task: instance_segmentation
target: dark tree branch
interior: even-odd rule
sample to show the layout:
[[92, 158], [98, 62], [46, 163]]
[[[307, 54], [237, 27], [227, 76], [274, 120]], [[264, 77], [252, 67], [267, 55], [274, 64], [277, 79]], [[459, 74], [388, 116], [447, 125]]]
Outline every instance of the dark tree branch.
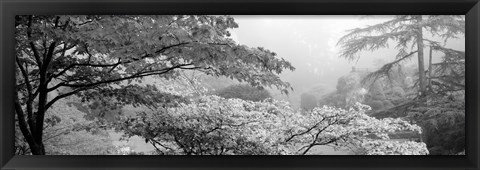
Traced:
[[59, 73], [52, 75], [52, 78], [56, 78], [60, 76], [69, 70], [77, 66], [81, 66], [96, 67], [111, 67], [116, 65], [120, 63], [110, 64], [93, 64], [83, 63], [81, 64], [74, 64], [70, 65], [66, 68], [59, 72]]
[[64, 43], [64, 48], [60, 50], [58, 50], [54, 52], [54, 55], [61, 53], [63, 54], [60, 56], [64, 56], [64, 55], [66, 51], [71, 49], [77, 46], [77, 44], [75, 43], [69, 44], [71, 45], [66, 46], [67, 43]]
[[47, 69], [48, 70], [50, 66], [50, 62], [52, 61], [53, 57], [53, 55], [56, 45], [57, 42], [55, 41], [53, 41], [50, 45], [48, 49], [48, 53], [47, 51], [46, 56], [44, 60], [44, 65], [45, 69]]
[[[314, 146], [321, 145], [325, 145], [335, 141], [336, 140], [330, 139], [334, 141], [323, 143], [319, 143], [318, 141], [320, 134], [326, 130], [326, 129], [332, 125], [333, 125], [339, 122], [338, 118], [337, 120], [336, 118], [333, 122], [329, 122], [326, 126], [319, 130], [318, 131], [314, 136], [312, 140], [312, 143], [299, 149], [299, 151], [305, 149], [303, 148], [307, 148], [303, 153], [302, 151], [302, 155], [304, 155]], [[333, 115], [332, 117], [334, 117]], [[335, 137], [334, 139], [336, 139]]]
[[145, 77], [146, 76], [152, 75], [163, 74], [168, 72], [172, 70], [181, 68], [184, 66], [188, 66], [193, 64], [181, 64], [176, 66], [175, 66], [158, 70], [154, 70], [145, 72], [141, 72], [133, 74], [133, 75], [121, 78], [108, 80], [102, 81], [97, 82], [88, 84], [72, 84], [60, 83], [57, 85], [49, 89], [48, 90], [48, 91], [52, 91], [62, 86], [67, 87], [77, 88], [94, 86], [102, 84], [104, 84], [121, 81], [129, 79]]
[[313, 143], [307, 146], [309, 147], [301, 154], [304, 155], [312, 148], [312, 147], [320, 145], [327, 145], [337, 141], [342, 138], [331, 138], [331, 139], [325, 142], [319, 143]]
[[[90, 64], [89, 62], [85, 63], [75, 63], [68, 66], [64, 69], [58, 73], [53, 75], [53, 79], [54, 78], [58, 77], [66, 72], [71, 69], [78, 66], [95, 67], [114, 67], [110, 69], [112, 70], [116, 67], [121, 64], [127, 64], [140, 60], [153, 57], [150, 53], [139, 58], [134, 58], [131, 60], [125, 61], [121, 61], [121, 63], [119, 59], [119, 62], [111, 64]], [[171, 48], [172, 48], [188, 44], [190, 43], [188, 42], [184, 43], [181, 43], [168, 46], [164, 47], [160, 49], [155, 52], [156, 55], [160, 54]], [[90, 57], [92, 56], [89, 56], [89, 60], [90, 62]]]
[[294, 137], [303, 135], [308, 133], [320, 125], [325, 118], [322, 119], [322, 120], [317, 123], [313, 126], [309, 128], [305, 131], [301, 133], [295, 134], [286, 139], [285, 142], [288, 142], [294, 138]]
[[[39, 148], [38, 148], [42, 155], [45, 153], [43, 143], [43, 132], [44, 118], [46, 111], [49, 107], [46, 107], [47, 102], [48, 90], [48, 83], [50, 79], [50, 76], [48, 72], [51, 66], [50, 62], [52, 61], [53, 55], [57, 42], [54, 40], [44, 52], [44, 56], [43, 65], [40, 66], [39, 73], [40, 78], [38, 90], [39, 90], [38, 108], [35, 117], [35, 128], [32, 130], [35, 141], [40, 144]], [[46, 38], [43, 45], [46, 47]]]
[[408, 58], [417, 52], [418, 51], [414, 51], [392, 62], [388, 63], [383, 66], [378, 70], [369, 74], [362, 80], [362, 84], [364, 84], [369, 80], [374, 79], [374, 82], [379, 78], [387, 74], [395, 64], [397, 64], [402, 61]]
[[83, 88], [79, 88], [70, 92], [62, 94], [57, 96], [46, 104], [45, 108], [47, 109], [51, 107], [55, 102], [63, 98], [76, 94], [81, 91], [87, 90], [92, 88], [94, 87], [87, 87]]
[[162, 69], [163, 70], [158, 70], [146, 72], [134, 74], [134, 75], [121, 78], [103, 81], [87, 84], [63, 84], [61, 83], [47, 90], [51, 91], [57, 88], [64, 86], [66, 87], [79, 88], [71, 92], [60, 95], [56, 97], [46, 104], [46, 108], [48, 108], [54, 104], [57, 101], [62, 98], [68, 97], [81, 91], [87, 90], [99, 85], [111, 83], [125, 80], [129, 79], [145, 77], [147, 76], [164, 74], [170, 71], [181, 67], [184, 66], [191, 65], [189, 64], [181, 64], [183, 65], [178, 65], [173, 67]]
[[60, 17], [58, 16], [56, 16], [55, 23], [54, 24], [54, 28], [57, 28], [58, 26], [59, 21]]
[[18, 66], [20, 69], [26, 83], [26, 85], [28, 96], [26, 103], [27, 109], [26, 107], [28, 123], [30, 128], [34, 128], [35, 127], [35, 123], [33, 119], [33, 108], [32, 103], [38, 93], [38, 89], [37, 88], [36, 92], [32, 93], [33, 90], [29, 80], [28, 73], [28, 66], [25, 62], [25, 68], [23, 68], [18, 58], [16, 56], [16, 61]]
[[[14, 103], [15, 107], [15, 112], [17, 115], [19, 126], [21, 131], [24, 136], [25, 140], [26, 140], [30, 147], [34, 146], [38, 146], [35, 143], [34, 138], [32, 134], [28, 129], [27, 127], [27, 123], [25, 122], [25, 118], [23, 110], [21, 105], [18, 99], [18, 97], [19, 96], [15, 95], [15, 99]], [[36, 150], [35, 149], [31, 149], [32, 151], [32, 153], [36, 154]]]
[[25, 82], [27, 91], [28, 93], [28, 98], [31, 98], [32, 96], [32, 87], [30, 83], [29, 78], [28, 73], [26, 69], [28, 69], [28, 65], [25, 65], [25, 68], [23, 67], [21, 62], [20, 62], [18, 57], [16, 57], [16, 61], [17, 65], [21, 72], [23, 77], [24, 77]]
[[112, 73], [110, 72], [113, 71], [117, 66], [121, 64], [121, 59], [119, 58], [117, 63], [113, 65], [113, 66], [108, 72], [108, 73]]
[[29, 18], [27, 30], [27, 35], [28, 39], [30, 42], [29, 44], [36, 60], [38, 66], [40, 67], [42, 64], [40, 57], [40, 56], [36, 47], [32, 39], [32, 29], [33, 16], [31, 15], [30, 14]]
[[[63, 50], [60, 51], [62, 52], [60, 57], [64, 57], [67, 49], [67, 42], [66, 42], [63, 44], [64, 46]], [[51, 82], [52, 79], [55, 78], [55, 75], [51, 75], [51, 77], [50, 75], [47, 81], [47, 83]], [[52, 55], [52, 56], [55, 55], [56, 55], [56, 53], [55, 51]]]

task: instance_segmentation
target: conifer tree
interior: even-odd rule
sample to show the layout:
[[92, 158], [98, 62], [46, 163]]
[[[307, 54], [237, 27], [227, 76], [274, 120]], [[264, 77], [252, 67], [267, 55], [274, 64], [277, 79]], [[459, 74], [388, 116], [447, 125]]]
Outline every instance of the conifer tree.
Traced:
[[[446, 48], [444, 44], [451, 38], [458, 38], [465, 33], [465, 21], [463, 16], [455, 16], [433, 15], [429, 16], [415, 15], [399, 15], [385, 22], [361, 28], [352, 29], [336, 43], [341, 47], [341, 57], [351, 60], [358, 60], [360, 52], [365, 51], [374, 51], [383, 48], [389, 48], [392, 41], [396, 43], [394, 48], [398, 50], [395, 60], [382, 66], [380, 69], [372, 73], [367, 77], [375, 80], [382, 77], [389, 76], [390, 72], [394, 66], [398, 65], [402, 62], [415, 56], [416, 53], [418, 61], [418, 91], [420, 96], [427, 96], [427, 90], [427, 79], [424, 60], [424, 50], [429, 45], [433, 50], [441, 52], [445, 54], [441, 65], [446, 65], [447, 60], [457, 59], [457, 61], [461, 61], [462, 52]], [[425, 36], [426, 32], [435, 37], [439, 37], [444, 43], [436, 41]]]

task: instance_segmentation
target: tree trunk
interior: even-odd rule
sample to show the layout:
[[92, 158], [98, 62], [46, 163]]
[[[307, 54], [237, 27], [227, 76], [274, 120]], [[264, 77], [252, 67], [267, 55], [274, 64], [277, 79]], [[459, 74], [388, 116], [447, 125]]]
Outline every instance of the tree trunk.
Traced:
[[43, 144], [43, 142], [41, 143], [37, 143], [36, 142], [35, 147], [31, 147], [30, 145], [30, 149], [33, 155], [45, 155], [45, 148]]
[[[23, 135], [26, 140], [33, 155], [45, 155], [45, 148], [43, 143], [43, 115], [42, 118], [42, 123], [35, 122], [37, 126], [35, 126], [28, 128], [28, 126], [26, 122], [25, 121], [25, 117], [23, 111], [18, 111], [20, 110], [16, 109], [17, 114], [20, 128]], [[41, 124], [42, 126], [39, 130], [38, 125], [39, 124]], [[19, 103], [18, 104], [19, 109], [22, 109]], [[37, 111], [35, 116], [39, 116]], [[45, 111], [41, 114], [44, 115]]]
[[32, 131], [33, 127], [29, 129], [27, 124], [25, 120], [25, 115], [17, 96], [15, 96], [15, 112], [17, 116], [17, 120], [19, 125], [19, 127], [33, 155], [45, 155], [45, 149], [43, 143], [44, 142], [38, 142], [37, 143], [38, 139], [36, 139], [32, 133]]
[[[25, 117], [23, 109], [21, 105], [18, 100], [18, 95], [16, 101], [16, 109], [17, 115], [19, 119], [19, 123], [22, 133], [27, 141], [31, 151], [35, 155], [45, 155], [45, 148], [43, 142], [44, 119], [47, 108], [48, 85], [49, 81], [48, 70], [50, 67], [50, 63], [53, 57], [54, 51], [56, 46], [56, 42], [54, 40], [48, 47], [48, 49], [44, 49], [44, 59], [38, 63], [39, 71], [39, 76], [38, 97], [38, 106], [37, 111], [30, 115], [32, 111], [31, 103], [27, 102], [27, 108], [28, 120], [29, 126], [25, 121]], [[35, 96], [29, 95], [29, 101], [33, 101]], [[32, 48], [31, 50], [33, 51], [37, 50]], [[48, 46], [43, 46], [46, 48]]]
[[34, 139], [36, 145], [37, 153], [40, 155], [45, 155], [45, 151], [43, 141], [44, 120], [44, 118], [46, 110], [45, 105], [46, 107], [47, 93], [46, 84], [43, 88], [41, 84], [39, 88], [40, 89], [39, 98], [39, 105], [36, 114], [35, 113], [36, 118], [35, 127], [32, 127], [32, 131]]
[[428, 87], [431, 92], [432, 89], [432, 85], [431, 83], [432, 79], [431, 81], [432, 75], [432, 54], [433, 56], [432, 52], [433, 52], [432, 46], [430, 46], [429, 55], [429, 60], [428, 75]]
[[[417, 35], [416, 42], [417, 40], [418, 58], [418, 62], [419, 82], [419, 95], [422, 97], [426, 95], [426, 84], [424, 60], [424, 55], [423, 51], [424, 47], [423, 40], [423, 35], [422, 28], [420, 25], [417, 29]], [[422, 20], [422, 16], [420, 15], [418, 16], [417, 17], [417, 23], [420, 23]]]

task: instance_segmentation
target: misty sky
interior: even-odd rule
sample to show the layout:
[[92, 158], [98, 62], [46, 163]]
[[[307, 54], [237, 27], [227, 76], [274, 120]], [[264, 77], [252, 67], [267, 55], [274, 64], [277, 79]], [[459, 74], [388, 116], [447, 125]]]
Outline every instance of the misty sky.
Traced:
[[[339, 49], [336, 44], [340, 37], [346, 34], [346, 30], [376, 24], [390, 19], [394, 16], [284, 16], [255, 16], [242, 15], [238, 16], [233, 16], [239, 25], [239, 28], [232, 30], [232, 38], [241, 44], [253, 47], [263, 47], [275, 52], [281, 57], [291, 62], [296, 69], [294, 72], [287, 72], [281, 75], [282, 79], [291, 83], [297, 94], [307, 91], [310, 88], [316, 86], [323, 86], [330, 91], [335, 89], [338, 78], [350, 72], [352, 67], [374, 69], [379, 67], [379, 63], [393, 61], [394, 57], [398, 51], [393, 48], [379, 50], [375, 52], [368, 52], [362, 53], [362, 57], [357, 62], [339, 58]], [[464, 51], [465, 38], [461, 39], [447, 42], [448, 47]], [[416, 60], [411, 60], [412, 64], [416, 64]], [[439, 58], [440, 54], [436, 57]]]

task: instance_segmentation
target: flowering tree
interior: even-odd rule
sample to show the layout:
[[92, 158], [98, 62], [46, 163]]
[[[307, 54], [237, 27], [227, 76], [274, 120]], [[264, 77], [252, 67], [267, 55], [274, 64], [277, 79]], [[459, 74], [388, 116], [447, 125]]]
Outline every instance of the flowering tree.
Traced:
[[158, 16], [91, 15], [81, 16], [55, 16], [19, 15], [15, 17], [16, 35], [16, 94], [14, 100], [18, 126], [32, 153], [36, 155], [45, 155], [45, 149], [43, 133], [45, 128], [45, 114], [56, 102], [70, 96], [78, 96], [88, 98], [98, 97], [101, 93], [104, 100], [117, 99], [122, 105], [133, 104], [147, 105], [161, 102], [142, 98], [160, 94], [142, 95], [146, 93], [155, 93], [155, 88], [129, 84], [133, 81], [137, 81], [142, 78], [154, 76], [168, 78], [174, 78], [179, 76], [179, 70], [199, 70], [211, 75], [228, 77], [232, 79], [241, 80], [255, 86], [275, 86], [282, 89], [286, 92], [291, 86], [286, 82], [281, 81], [278, 75], [285, 70], [294, 70], [293, 66], [285, 60], [277, 57], [275, 53], [261, 47], [253, 48], [238, 44], [230, 38], [229, 29], [237, 28], [238, 24], [229, 16], [162, 15]]
[[167, 108], [153, 112], [142, 112], [136, 116], [127, 118], [121, 125], [120, 129], [124, 130], [127, 136], [139, 135], [143, 137], [156, 148], [158, 154], [214, 155], [279, 155], [314, 154], [309, 152], [314, 147], [320, 145], [333, 145], [337, 148], [352, 147], [362, 151], [360, 154], [376, 155], [383, 154], [417, 155], [428, 154], [425, 144], [412, 141], [402, 142], [389, 140], [389, 134], [398, 131], [413, 131], [421, 133], [421, 128], [400, 119], [387, 118], [379, 120], [364, 114], [370, 107], [358, 104], [348, 110], [325, 106], [321, 108], [315, 108], [306, 114], [300, 114], [291, 109], [286, 102], [269, 99], [260, 102], [246, 101], [239, 99], [226, 99], [216, 96], [204, 96], [189, 103], [182, 103], [179, 107]]

